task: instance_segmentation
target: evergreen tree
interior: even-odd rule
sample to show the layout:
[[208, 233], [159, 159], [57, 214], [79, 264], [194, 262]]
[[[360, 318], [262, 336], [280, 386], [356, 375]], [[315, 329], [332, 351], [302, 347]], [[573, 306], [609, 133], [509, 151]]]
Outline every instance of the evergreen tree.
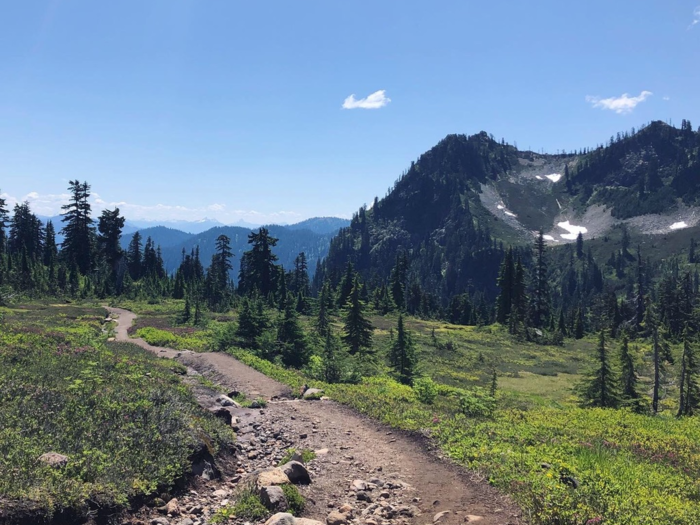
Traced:
[[308, 297], [310, 294], [310, 281], [308, 271], [308, 266], [306, 254], [302, 252], [294, 259], [294, 268], [292, 272], [292, 277], [289, 284], [292, 292], [296, 294], [300, 294], [304, 297]]
[[239, 288], [244, 295], [251, 295], [256, 291], [264, 298], [268, 298], [277, 291], [276, 286], [279, 273], [278, 267], [275, 263], [277, 257], [271, 250], [277, 245], [278, 239], [271, 236], [267, 228], [261, 227], [258, 232], [251, 232], [248, 236], [248, 242], [251, 246], [250, 250], [243, 254], [239, 276]]
[[216, 251], [212, 257], [211, 264], [207, 272], [206, 293], [210, 308], [215, 311], [225, 311], [229, 307], [233, 292], [230, 285], [229, 273], [233, 268], [231, 260], [234, 255], [231, 250], [229, 237], [222, 234], [217, 237], [216, 242]]
[[416, 361], [414, 344], [410, 333], [404, 327], [404, 319], [402, 314], [399, 314], [397, 326], [396, 338], [393, 342], [390, 353], [390, 363], [399, 382], [408, 385], [412, 385], [415, 373]]
[[319, 309], [316, 321], [316, 332], [322, 337], [326, 337], [330, 332], [330, 318], [329, 305], [332, 301], [330, 287], [330, 282], [325, 281], [321, 289], [318, 302]]
[[120, 246], [120, 240], [125, 222], [125, 218], [119, 215], [120, 211], [118, 207], [112, 211], [108, 210], [103, 210], [98, 222], [98, 244], [101, 253], [110, 267], [114, 267], [116, 263], [122, 256], [122, 250]]
[[94, 231], [93, 220], [90, 215], [91, 207], [88, 201], [90, 194], [90, 186], [85, 182], [81, 183], [77, 180], [69, 181], [69, 190], [71, 194], [69, 203], [63, 206], [62, 221], [64, 225], [61, 232], [64, 236], [61, 253], [72, 263], [76, 265], [81, 274], [86, 275], [92, 268], [92, 251]]
[[541, 328], [545, 326], [550, 314], [550, 301], [548, 275], [547, 263], [545, 253], [546, 244], [544, 240], [543, 232], [540, 231], [535, 242], [535, 264], [532, 287], [531, 300], [531, 319], [532, 325], [536, 328]]
[[277, 334], [277, 342], [283, 364], [288, 367], [299, 369], [307, 365], [310, 357], [310, 350], [303, 330], [299, 322], [297, 314], [291, 301], [289, 301], [285, 310], [284, 316], [279, 324]]
[[397, 253], [395, 266], [392, 270], [390, 280], [390, 286], [391, 296], [396, 307], [401, 311], [405, 310], [406, 304], [406, 293], [405, 295], [408, 267], [408, 259], [405, 252]]
[[656, 309], [653, 305], [646, 309], [645, 324], [646, 331], [651, 334], [652, 342], [653, 368], [654, 370], [652, 400], [652, 409], [654, 414], [658, 413], [662, 382], [666, 369], [665, 367], [666, 363], [673, 363], [673, 359], [670, 351], [670, 347], [660, 328]]
[[643, 407], [640, 401], [641, 395], [638, 391], [638, 378], [635, 367], [634, 359], [629, 347], [629, 342], [627, 336], [623, 334], [620, 350], [621, 376], [621, 398], [623, 402], [631, 407], [635, 411], [640, 412]]
[[605, 336], [604, 329], [600, 331], [599, 342], [597, 350], [597, 366], [593, 373], [589, 376], [581, 386], [580, 392], [582, 403], [584, 406], [607, 408], [616, 408], [619, 404], [619, 395], [617, 385], [608, 354], [605, 343]]
[[324, 380], [328, 383], [336, 383], [340, 382], [342, 378], [341, 353], [341, 349], [337, 337], [329, 331], [326, 333], [323, 351], [323, 368]]
[[128, 247], [127, 254], [129, 272], [133, 280], [139, 280], [143, 274], [142, 263], [142, 237], [139, 231], [136, 231], [133, 235]]
[[0, 257], [6, 253], [7, 234], [6, 230], [9, 222], [9, 214], [7, 207], [6, 200], [0, 197]]
[[497, 300], [497, 304], [496, 321], [501, 324], [506, 324], [509, 319], [513, 302], [514, 273], [515, 271], [512, 248], [509, 248], [506, 253], [501, 265], [499, 273], [498, 284], [500, 291]]
[[345, 308], [344, 319], [344, 331], [343, 340], [348, 347], [351, 355], [365, 354], [371, 352], [372, 346], [372, 336], [373, 328], [371, 323], [365, 316], [364, 310], [366, 305], [360, 300], [361, 289], [361, 285], [357, 276], [353, 280], [352, 289]]
[[242, 298], [241, 307], [236, 335], [241, 339], [241, 346], [254, 349], [259, 350], [260, 346], [258, 340], [270, 326], [270, 320], [265, 312], [263, 302], [257, 297], [250, 298]]
[[686, 330], [683, 340], [683, 351], [681, 361], [681, 371], [679, 385], [679, 408], [677, 416], [692, 416], [700, 406], [700, 360], [697, 355], [695, 348], [691, 345], [689, 336]]
[[341, 308], [345, 306], [351, 294], [353, 289], [353, 285], [356, 279], [356, 274], [353, 267], [352, 263], [348, 261], [345, 272], [344, 276], [340, 284], [338, 295], [338, 306]]
[[58, 252], [55, 235], [55, 230], [52, 221], [48, 221], [45, 227], [44, 234], [43, 264], [47, 267], [53, 267], [56, 261], [58, 254]]
[[579, 232], [576, 239], [576, 255], [578, 259], [583, 259], [584, 255], [584, 249], [583, 251], [584, 246], [583, 233]]

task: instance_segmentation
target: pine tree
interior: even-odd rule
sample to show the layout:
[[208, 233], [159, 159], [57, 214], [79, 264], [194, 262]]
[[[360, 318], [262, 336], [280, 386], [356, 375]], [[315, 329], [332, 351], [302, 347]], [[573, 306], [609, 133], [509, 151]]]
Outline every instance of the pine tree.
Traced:
[[90, 187], [87, 182], [80, 183], [77, 179], [69, 182], [69, 190], [71, 194], [69, 203], [63, 206], [62, 221], [64, 225], [62, 232], [64, 236], [61, 253], [65, 255], [69, 261], [76, 265], [81, 274], [86, 275], [92, 268], [92, 250], [94, 231], [93, 220], [90, 215], [91, 207], [88, 201], [90, 194]]
[[415, 355], [415, 347], [410, 333], [405, 330], [403, 314], [399, 314], [396, 336], [391, 348], [390, 355], [390, 363], [399, 382], [408, 385], [412, 385], [415, 373], [416, 362]]
[[496, 319], [499, 324], [506, 324], [509, 319], [513, 302], [514, 273], [513, 250], [509, 247], [501, 264], [499, 273], [498, 284], [500, 291], [497, 300], [497, 306]]
[[344, 319], [344, 329], [343, 340], [348, 347], [351, 355], [366, 354], [371, 352], [372, 346], [372, 336], [373, 328], [371, 322], [366, 318], [364, 313], [365, 305], [360, 299], [361, 285], [357, 276], [353, 280], [352, 289], [345, 308]]
[[251, 295], [257, 291], [262, 297], [268, 299], [277, 291], [276, 286], [279, 272], [278, 267], [275, 263], [279, 258], [271, 251], [277, 245], [278, 239], [271, 236], [267, 228], [261, 227], [258, 232], [251, 232], [248, 236], [248, 242], [251, 246], [250, 250], [243, 254], [239, 276], [239, 288], [242, 294]]
[[342, 378], [341, 351], [337, 337], [329, 331], [326, 333], [323, 351], [323, 368], [324, 380], [329, 383], [336, 383], [340, 382]]
[[9, 218], [6, 200], [0, 197], [0, 257], [6, 253], [7, 234], [6, 230], [9, 222]]
[[620, 400], [617, 385], [610, 361], [605, 343], [605, 336], [604, 329], [600, 331], [599, 342], [597, 350], [597, 367], [589, 377], [583, 383], [580, 388], [580, 394], [583, 405], [593, 407], [610, 408], [614, 408], [618, 406]]
[[303, 330], [299, 322], [298, 317], [293, 304], [289, 301], [285, 310], [284, 316], [279, 325], [277, 333], [277, 342], [283, 364], [288, 367], [299, 369], [307, 365], [310, 357], [310, 350]]
[[661, 332], [655, 306], [651, 305], [646, 311], [645, 320], [645, 327], [647, 332], [651, 334], [652, 344], [654, 375], [653, 380], [652, 409], [654, 414], [658, 414], [662, 380], [666, 370], [665, 366], [667, 362], [673, 364], [673, 358], [670, 351], [670, 347], [664, 336]]
[[543, 328], [550, 314], [550, 301], [548, 275], [547, 264], [545, 253], [546, 244], [544, 240], [543, 232], [540, 231], [535, 242], [535, 264], [531, 297], [531, 317], [532, 325], [536, 328]]
[[142, 237], [139, 231], [136, 231], [133, 235], [128, 247], [127, 255], [129, 271], [131, 278], [135, 281], [139, 280], [143, 274], [142, 262]]
[[53, 267], [56, 261], [58, 255], [58, 251], [55, 236], [55, 230], [52, 221], [48, 221], [45, 228], [44, 237], [43, 264], [48, 267]]
[[405, 252], [397, 253], [395, 265], [392, 271], [390, 279], [390, 290], [393, 301], [399, 311], [404, 311], [406, 307], [406, 286], [408, 266], [408, 260]]
[[344, 276], [340, 284], [340, 288], [338, 294], [338, 305], [341, 309], [345, 306], [353, 290], [353, 285], [356, 279], [356, 275], [353, 264], [350, 262], [348, 262], [346, 268]]
[[326, 337], [330, 332], [330, 319], [329, 304], [332, 300], [330, 296], [331, 293], [330, 288], [330, 283], [326, 280], [322, 286], [318, 301], [319, 309], [316, 321], [316, 332], [322, 337]]
[[620, 385], [621, 383], [621, 398], [623, 402], [629, 406], [635, 411], [640, 412], [644, 406], [640, 403], [641, 395], [638, 391], [638, 378], [635, 367], [634, 359], [629, 347], [629, 342], [627, 336], [623, 334], [620, 350], [621, 376]]
[[234, 255], [231, 250], [229, 237], [222, 234], [217, 237], [216, 242], [216, 251], [212, 257], [211, 264], [207, 272], [206, 289], [206, 294], [210, 309], [217, 311], [224, 311], [229, 308], [233, 292], [230, 282], [229, 273], [233, 268], [231, 260]]
[[578, 259], [583, 259], [584, 255], [584, 249], [583, 251], [584, 246], [583, 233], [579, 232], [576, 239], [576, 255]]
[[700, 360], [697, 355], [695, 348], [691, 344], [687, 329], [683, 338], [683, 351], [681, 361], [681, 371], [679, 385], [679, 408], [677, 416], [692, 416], [700, 407]]

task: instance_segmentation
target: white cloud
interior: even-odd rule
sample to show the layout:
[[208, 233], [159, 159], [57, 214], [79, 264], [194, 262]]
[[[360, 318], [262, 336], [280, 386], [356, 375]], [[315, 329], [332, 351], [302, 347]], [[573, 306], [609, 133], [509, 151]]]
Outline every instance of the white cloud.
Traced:
[[699, 6], [694, 9], [693, 14], [693, 20], [688, 28], [689, 29], [700, 23], [700, 6]]
[[343, 109], [354, 109], [358, 108], [365, 109], [378, 109], [387, 105], [392, 100], [385, 96], [385, 90], [379, 90], [362, 99], [356, 99], [354, 93], [345, 99], [343, 105], [342, 104]]
[[664, 96], [663, 99], [665, 101], [670, 101], [670, 97], [668, 96]]
[[614, 111], [619, 114], [627, 114], [632, 112], [638, 104], [644, 101], [654, 93], [645, 90], [638, 96], [634, 97], [630, 97], [629, 94], [625, 93], [619, 97], [613, 97], [602, 99], [600, 97], [588, 96], [586, 97], [586, 101], [592, 104], [592, 107]]
[[[225, 204], [215, 203], [199, 207], [163, 204], [144, 205], [131, 203], [123, 201], [105, 201], [98, 193], [92, 193], [90, 200], [93, 218], [97, 218], [104, 209], [112, 209], [118, 207], [127, 220], [154, 221], [175, 221], [179, 220], [194, 221], [206, 218], [215, 219], [226, 224], [230, 224], [241, 220], [253, 223], [265, 224], [278, 223], [293, 223], [305, 218], [301, 213], [290, 211], [261, 212], [256, 210], [237, 209], [229, 210]], [[16, 203], [27, 201], [34, 214], [49, 217], [59, 215], [62, 211], [61, 206], [69, 202], [70, 194], [47, 194], [43, 195], [37, 192], [31, 192], [19, 198], [3, 192], [0, 197], [6, 200], [10, 213]]]

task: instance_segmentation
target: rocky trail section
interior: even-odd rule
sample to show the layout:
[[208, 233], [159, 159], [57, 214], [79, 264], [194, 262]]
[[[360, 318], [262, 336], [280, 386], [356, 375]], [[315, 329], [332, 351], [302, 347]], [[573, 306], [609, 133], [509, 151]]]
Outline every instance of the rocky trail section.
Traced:
[[205, 475], [191, 491], [175, 501], [163, 502], [160, 510], [144, 511], [132, 519], [132, 524], [207, 525], [217, 509], [233, 501], [244, 483], [264, 469], [276, 467], [290, 448], [315, 451], [316, 457], [305, 465], [312, 483], [297, 485], [306, 502], [303, 519], [284, 513], [279, 513], [270, 518], [270, 525], [314, 525], [313, 520], [331, 525], [454, 525], [467, 523], [514, 525], [522, 523], [520, 511], [511, 501], [481, 479], [439, 457], [426, 439], [391, 429], [333, 401], [301, 401], [292, 399], [288, 388], [225, 354], [185, 352], [148, 345], [144, 340], [128, 338], [127, 330], [136, 316], [123, 309], [107, 308], [116, 321], [115, 334], [117, 340], [136, 344], [163, 357], [175, 359], [187, 366], [191, 374], [203, 374], [231, 392], [241, 392], [249, 399], [263, 398], [268, 401], [264, 408], [242, 408], [211, 392], [197, 392], [201, 404], [230, 420], [237, 433], [236, 466], [225, 470], [219, 479]]

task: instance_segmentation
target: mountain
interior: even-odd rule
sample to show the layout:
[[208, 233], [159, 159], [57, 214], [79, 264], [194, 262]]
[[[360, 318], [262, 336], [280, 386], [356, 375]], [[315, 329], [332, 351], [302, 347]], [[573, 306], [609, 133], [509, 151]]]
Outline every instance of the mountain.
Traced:
[[700, 224], [700, 131], [694, 132], [689, 122], [684, 121], [680, 129], [656, 121], [640, 130], [617, 135], [605, 146], [569, 154], [547, 155], [520, 150], [483, 132], [473, 136], [449, 135], [411, 164], [386, 197], [355, 213], [349, 227], [342, 229], [333, 241], [315, 283], [326, 277], [337, 284], [350, 261], [372, 288], [386, 283], [397, 263], [397, 254], [406, 254], [407, 265], [405, 280], [423, 300], [443, 302], [451, 296], [464, 293], [493, 297], [497, 291], [496, 282], [504, 245], [530, 245], [535, 231], [543, 230], [550, 244], [562, 244], [574, 241], [580, 231], [588, 239], [603, 235], [623, 225], [639, 234], [665, 234]]
[[192, 234], [198, 234], [208, 230], [214, 227], [224, 226], [224, 224], [215, 219], [204, 218], [204, 219], [192, 221], [179, 220], [163, 221], [145, 221], [141, 220], [135, 221], [128, 221], [133, 225], [138, 227], [138, 229], [152, 228], [158, 226], [164, 226], [171, 229], [180, 230]]
[[[163, 248], [183, 243], [188, 239], [194, 237], [194, 235], [183, 231], [163, 226], [152, 227], [138, 230], [142, 238], [143, 245], [150, 236], [156, 246]], [[127, 248], [133, 237], [134, 233], [123, 234], [120, 243], [123, 249]]]
[[350, 220], [334, 217], [315, 217], [302, 221], [298, 223], [285, 226], [289, 229], [297, 230], [306, 229], [318, 234], [322, 234], [337, 233], [341, 228], [346, 227], [350, 224]]
[[[187, 253], [199, 246], [201, 263], [206, 267], [210, 264], [211, 258], [215, 251], [216, 238], [220, 235], [225, 235], [230, 238], [232, 251], [235, 255], [232, 262], [234, 268], [231, 273], [233, 278], [237, 279], [241, 257], [244, 251], [249, 250], [248, 237], [251, 229], [228, 226], [223, 226], [210, 229], [197, 235], [187, 237], [176, 243], [168, 246], [161, 245], [163, 259], [167, 272], [174, 272], [181, 262], [183, 249]], [[272, 225], [267, 228], [271, 235], [279, 239], [278, 245], [272, 250], [279, 257], [279, 262], [288, 270], [293, 268], [293, 261], [301, 251], [306, 253], [309, 269], [315, 268], [318, 260], [326, 257], [332, 234], [318, 234], [307, 229], [295, 230], [282, 226]], [[156, 237], [152, 237], [157, 244]]]

